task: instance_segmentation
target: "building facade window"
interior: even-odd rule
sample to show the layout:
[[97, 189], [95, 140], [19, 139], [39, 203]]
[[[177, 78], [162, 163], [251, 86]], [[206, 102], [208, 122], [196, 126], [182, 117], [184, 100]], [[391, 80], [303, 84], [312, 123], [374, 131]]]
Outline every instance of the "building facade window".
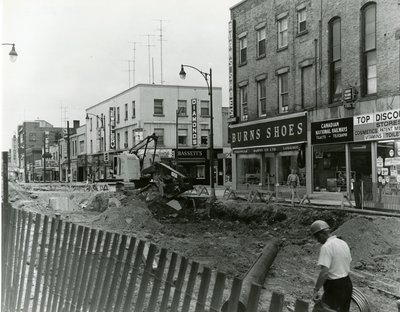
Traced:
[[125, 131], [124, 136], [124, 148], [128, 148], [128, 131]]
[[210, 116], [210, 112], [209, 101], [207, 100], [202, 100], [201, 99], [200, 104], [201, 109], [200, 114], [202, 117], [206, 117]]
[[315, 101], [315, 87], [313, 71], [313, 66], [309, 65], [311, 66], [306, 66], [301, 68], [301, 102], [302, 108], [309, 107], [311, 107]]
[[239, 103], [241, 111], [241, 120], [243, 121], [247, 121], [248, 119], [248, 107], [247, 96], [248, 90], [247, 85], [246, 85], [239, 88]]
[[132, 118], [135, 118], [136, 116], [136, 112], [135, 101], [132, 101]]
[[186, 146], [187, 144], [188, 130], [186, 129], [178, 129], [178, 142], [179, 146]]
[[330, 101], [331, 103], [335, 101], [340, 100], [342, 91], [341, 66], [341, 20], [337, 17], [329, 22], [329, 71], [330, 83], [329, 81], [330, 89]]
[[164, 129], [162, 128], [156, 128], [155, 127], [154, 132], [157, 137], [158, 138], [157, 143], [159, 146], [165, 146], [164, 137]]
[[90, 118], [90, 131], [92, 131], [93, 127], [92, 122], [92, 118]]
[[264, 27], [262, 28], [257, 30], [257, 57], [260, 58], [265, 56], [266, 54], [266, 28]]
[[297, 31], [299, 34], [307, 30], [307, 26], [306, 17], [307, 17], [306, 12], [306, 8], [303, 8], [297, 11], [297, 23], [298, 21]]
[[121, 148], [120, 143], [120, 133], [117, 133], [117, 149], [120, 149]]
[[210, 133], [210, 130], [207, 125], [201, 125], [201, 131], [200, 136], [201, 134], [200, 140], [200, 144], [203, 146], [208, 146], [208, 141]]
[[135, 130], [132, 130], [132, 143], [133, 145], [131, 146], [135, 146], [136, 145], [136, 141]]
[[179, 116], [184, 117], [182, 116], [187, 116], [187, 101], [185, 100], [178, 100], [178, 112]]
[[115, 122], [120, 123], [120, 109], [121, 108], [117, 107], [117, 117], [116, 115], [117, 119], [116, 117], [117, 121]]
[[247, 62], [247, 37], [245, 36], [241, 38], [239, 38], [239, 64], [243, 64]]
[[154, 115], [161, 115], [165, 114], [163, 112], [163, 100], [161, 99], [154, 99]]
[[29, 133], [29, 141], [31, 142], [35, 142], [36, 140], [36, 133]]
[[85, 152], [84, 147], [84, 140], [81, 140], [79, 143], [80, 148], [79, 149], [79, 153], [81, 154]]
[[205, 179], [205, 166], [203, 165], [197, 165], [196, 168], [196, 178], [199, 179]]
[[277, 23], [278, 23], [278, 49], [280, 49], [284, 48], [288, 46], [288, 18], [286, 17], [279, 19]]
[[259, 116], [265, 116], [267, 112], [266, 97], [266, 79], [262, 79], [262, 80], [257, 81], [257, 100], [258, 104]]
[[125, 107], [125, 121], [128, 120], [128, 105], [126, 102]]
[[93, 142], [94, 141], [90, 140], [90, 152], [92, 155], [93, 151]]
[[279, 107], [279, 111], [280, 113], [284, 113], [288, 112], [289, 93], [288, 88], [288, 73], [284, 73], [279, 75], [278, 76], [278, 89]]
[[370, 3], [365, 6], [362, 10], [362, 37], [363, 49], [362, 72], [362, 87], [363, 95], [368, 95], [377, 93], [377, 65], [376, 42], [376, 3]]

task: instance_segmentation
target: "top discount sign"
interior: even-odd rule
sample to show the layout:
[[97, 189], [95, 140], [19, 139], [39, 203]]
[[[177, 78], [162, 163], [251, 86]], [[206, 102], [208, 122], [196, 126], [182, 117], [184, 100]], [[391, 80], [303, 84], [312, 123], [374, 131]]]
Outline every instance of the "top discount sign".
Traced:
[[381, 140], [396, 139], [400, 138], [400, 109], [388, 111], [378, 112], [355, 116], [353, 117], [354, 131], [354, 141], [366, 141]]

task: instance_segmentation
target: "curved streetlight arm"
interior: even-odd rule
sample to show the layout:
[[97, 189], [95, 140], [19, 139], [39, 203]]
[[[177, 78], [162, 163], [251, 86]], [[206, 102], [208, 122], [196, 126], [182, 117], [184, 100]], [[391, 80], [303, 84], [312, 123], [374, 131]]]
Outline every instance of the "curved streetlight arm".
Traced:
[[103, 118], [102, 118], [95, 114], [86, 112], [86, 120], [89, 120], [89, 115], [94, 116], [101, 122], [101, 127], [104, 131], [104, 153], [107, 149], [106, 148], [106, 118], [104, 114]]
[[86, 118], [84, 119], [88, 120], [89, 119], [89, 115], [94, 116], [99, 120], [101, 121], [102, 125], [102, 127], [106, 125], [103, 125], [103, 119], [97, 115], [92, 113], [86, 113]]
[[193, 66], [189, 65], [181, 64], [181, 70], [180, 74], [182, 77], [182, 74], [185, 75], [187, 74], [184, 71], [184, 67], [188, 67], [193, 69], [197, 71], [203, 76], [206, 81], [209, 91], [210, 93], [210, 87], [208, 79], [209, 75], [211, 80], [211, 68], [209, 73], [204, 72]]

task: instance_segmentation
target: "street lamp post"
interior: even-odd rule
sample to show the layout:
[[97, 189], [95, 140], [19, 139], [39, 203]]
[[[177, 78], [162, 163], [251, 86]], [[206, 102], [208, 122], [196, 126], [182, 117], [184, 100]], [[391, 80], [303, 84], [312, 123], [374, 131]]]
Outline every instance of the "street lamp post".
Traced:
[[[214, 144], [213, 121], [213, 107], [212, 84], [212, 70], [210, 67], [209, 73], [204, 72], [195, 67], [189, 65], [185, 65], [181, 64], [181, 70], [179, 74], [181, 79], [186, 79], [186, 73], [184, 70], [185, 67], [191, 68], [197, 71], [202, 75], [206, 82], [210, 99], [210, 142], [209, 146], [210, 156], [210, 184], [211, 192], [210, 196], [213, 200], [217, 197], [215, 195], [214, 180]], [[209, 81], [208, 79], [209, 76]]]
[[[106, 128], [105, 115], [104, 115], [101, 117], [100, 117], [97, 115], [91, 113], [87, 113], [86, 116], [86, 121], [90, 120], [89, 119], [89, 115], [93, 116], [97, 118], [97, 120], [100, 120], [101, 124], [101, 129], [102, 127], [104, 132], [103, 147], [103, 153], [106, 153], [107, 149], [106, 148]], [[107, 166], [105, 164], [104, 169], [104, 179], [106, 179], [107, 174], [106, 170]], [[101, 139], [100, 140], [101, 142]]]
[[11, 62], [15, 62], [17, 58], [18, 55], [15, 49], [15, 44], [13, 43], [2, 43], [2, 45], [7, 45], [12, 46], [12, 47], [9, 53], [10, 58]]

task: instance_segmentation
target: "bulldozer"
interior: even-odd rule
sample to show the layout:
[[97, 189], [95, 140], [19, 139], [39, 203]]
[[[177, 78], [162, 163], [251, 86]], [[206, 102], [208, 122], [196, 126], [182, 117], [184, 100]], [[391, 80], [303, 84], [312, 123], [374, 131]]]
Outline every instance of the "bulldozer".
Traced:
[[[158, 138], [154, 133], [145, 138], [135, 145], [128, 151], [114, 156], [114, 175], [118, 188], [129, 189], [142, 189], [144, 190], [153, 185], [157, 187], [162, 196], [168, 199], [175, 197], [193, 188], [191, 181], [187, 176], [162, 161], [157, 153], [157, 142]], [[148, 151], [152, 149], [151, 153]]]

